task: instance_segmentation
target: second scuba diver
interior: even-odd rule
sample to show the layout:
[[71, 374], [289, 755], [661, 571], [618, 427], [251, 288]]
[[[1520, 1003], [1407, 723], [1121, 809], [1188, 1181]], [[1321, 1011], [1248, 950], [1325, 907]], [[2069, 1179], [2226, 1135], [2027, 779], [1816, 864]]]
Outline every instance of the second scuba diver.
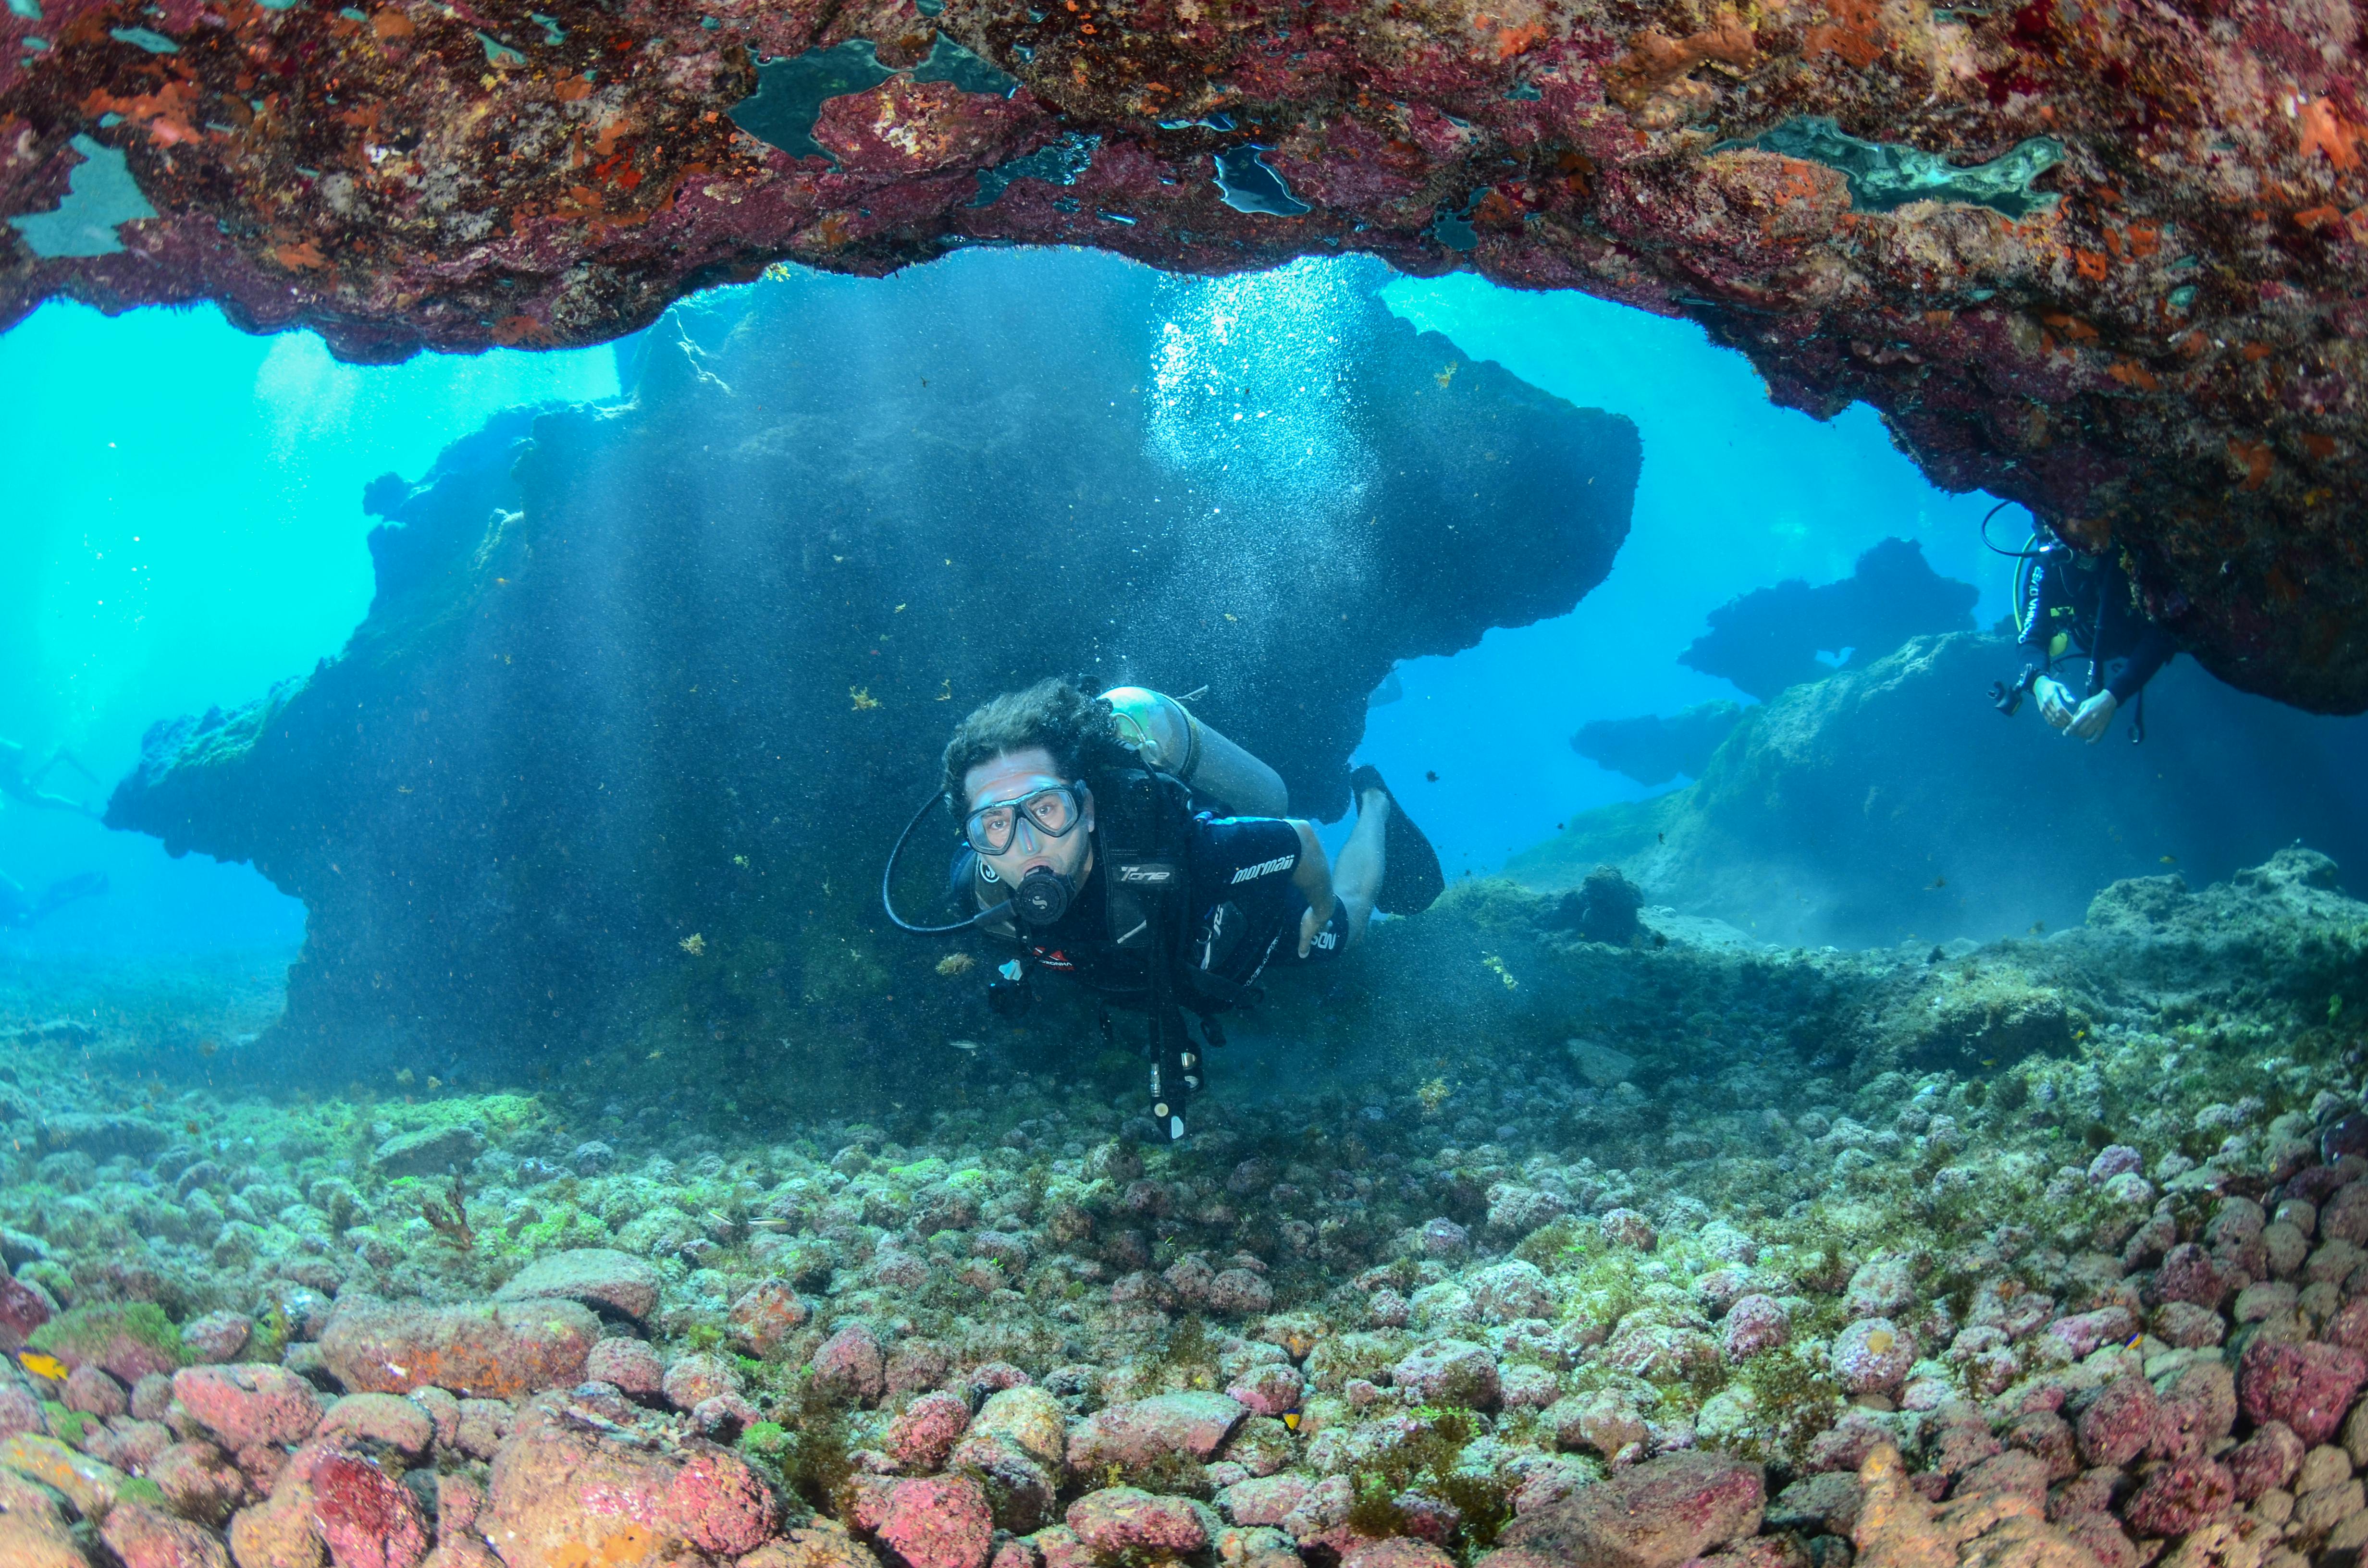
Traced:
[[[2043, 718], [2058, 732], [2092, 743], [2102, 737], [2119, 710], [2138, 701], [2133, 739], [2143, 737], [2143, 688], [2179, 649], [2178, 641], [2145, 615], [2127, 573], [2115, 561], [2083, 554], [2043, 530], [2021, 553], [2024, 565], [2017, 585], [2016, 619], [2025, 666], [2011, 687], [2001, 684], [1993, 694], [2002, 711], [2011, 714], [2025, 690], [2036, 697]], [[2087, 677], [2078, 693], [2055, 673], [2060, 664], [2077, 654], [2087, 658]]]
[[1393, 915], [1418, 913], [1444, 890], [1436, 854], [1370, 767], [1351, 775], [1360, 819], [1337, 860], [1328, 866], [1311, 823], [1281, 815], [1286, 792], [1274, 772], [1160, 694], [1127, 687], [1098, 698], [1057, 678], [989, 700], [961, 722], [944, 753], [942, 797], [962, 826], [963, 847], [955, 863], [955, 892], [975, 914], [933, 931], [982, 928], [1018, 948], [989, 984], [989, 1000], [1007, 1015], [1025, 1008], [1033, 970], [1071, 976], [1111, 1006], [1149, 1017], [1149, 1111], [1171, 1140], [1184, 1136], [1186, 1101], [1202, 1082], [1201, 1046], [1224, 1041], [1214, 1015], [1254, 1002], [1269, 968], [1326, 961], [1358, 945], [1375, 908]]

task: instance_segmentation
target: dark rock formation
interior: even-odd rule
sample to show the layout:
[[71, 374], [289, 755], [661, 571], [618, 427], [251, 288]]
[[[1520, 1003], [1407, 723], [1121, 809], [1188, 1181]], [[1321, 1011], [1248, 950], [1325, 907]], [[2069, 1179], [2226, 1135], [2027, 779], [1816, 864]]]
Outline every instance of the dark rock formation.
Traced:
[[1742, 706], [1730, 700], [1719, 699], [1685, 709], [1674, 716], [1645, 715], [1623, 720], [1590, 722], [1570, 738], [1573, 750], [1597, 764], [1648, 786], [1663, 783], [1679, 775], [1697, 776], [1742, 715]]
[[[632, 401], [513, 415], [451, 449], [422, 485], [373, 484], [378, 597], [344, 654], [251, 708], [161, 725], [110, 805], [109, 823], [256, 867], [309, 906], [308, 947], [290, 981], [290, 1026], [308, 1040], [567, 1040], [629, 1002], [634, 1025], [773, 1051], [783, 1037], [831, 1039], [849, 1050], [983, 1027], [976, 983], [930, 974], [944, 947], [887, 933], [876, 905], [881, 865], [904, 817], [933, 787], [945, 734], [973, 702], [1054, 671], [1208, 694], [1197, 710], [1281, 769], [1301, 812], [1337, 815], [1371, 691], [1395, 660], [1468, 646], [1487, 628], [1562, 613], [1605, 574], [1625, 530], [1640, 449], [1626, 420], [1570, 407], [1483, 363], [1446, 374], [1452, 348], [1395, 319], [1337, 268], [1260, 305], [1224, 285], [1178, 285], [1112, 258], [1075, 253], [972, 257], [876, 285], [803, 276], [717, 297], [635, 345]], [[950, 838], [935, 822], [907, 863], [906, 905], [933, 909]], [[1258, 336], [1258, 366], [1236, 362], [1246, 335]]]
[[2133, 746], [2122, 723], [2093, 746], [2064, 738], [2030, 712], [2004, 721], [1983, 698], [1985, 684], [2015, 665], [2012, 646], [1999, 636], [1957, 634], [1915, 640], [1873, 665], [1793, 687], [1746, 716], [1693, 784], [1644, 802], [1601, 808], [1573, 820], [1563, 835], [1510, 861], [1508, 873], [1542, 889], [1575, 887], [1598, 862], [1614, 862], [1643, 887], [1647, 902], [1723, 918], [1766, 940], [1856, 945], [1987, 937], [2072, 924], [2096, 889], [2117, 879], [2164, 873], [2219, 879], [2298, 838], [2350, 865], [2368, 864], [2368, 830], [2346, 805], [2368, 756], [2368, 722], [2316, 719], [2229, 690], [2184, 660], [2169, 665], [2149, 688], [2146, 741]]
[[[1708, 614], [1709, 630], [1679, 656], [1679, 663], [1725, 680], [1764, 701], [1790, 686], [1822, 677], [1837, 667], [1864, 667], [1915, 636], [1973, 630], [1972, 608], [1979, 595], [1975, 586], [1936, 574], [1915, 542], [1894, 538], [1881, 540], [1860, 556], [1850, 577], [1814, 587], [1797, 578], [1740, 596]], [[1819, 660], [1820, 653], [1837, 655], [1836, 665]]]
[[1605, 864], [1589, 872], [1579, 888], [1564, 892], [1540, 924], [1546, 929], [1570, 932], [1583, 939], [1618, 946], [1631, 945], [1644, 933], [1637, 914], [1643, 903], [1643, 893], [1615, 868]]
[[2218, 9], [1899, 6], [1871, 0], [1793, 0], [1742, 11], [1687, 4], [1405, 7], [1388, 0], [1258, 7], [969, 0], [556, 2], [533, 17], [409, 0], [341, 8], [187, 0], [29, 0], [0, 16], [0, 215], [71, 211], [0, 238], [0, 321], [62, 292], [109, 308], [211, 297], [253, 328], [313, 324], [349, 358], [398, 358], [421, 346], [587, 343], [645, 324], [683, 291], [784, 258], [870, 274], [983, 240], [1107, 245], [1172, 269], [1231, 270], [1353, 246], [1421, 274], [1463, 266], [1521, 287], [1571, 287], [1697, 321], [1754, 358], [1779, 401], [1825, 415], [1868, 400], [1936, 482], [2022, 499], [2087, 548], [2128, 550], [2147, 600], [2224, 679], [2326, 710], [2368, 705], [2360, 327], [2368, 118], [2349, 12], [2246, 0]]

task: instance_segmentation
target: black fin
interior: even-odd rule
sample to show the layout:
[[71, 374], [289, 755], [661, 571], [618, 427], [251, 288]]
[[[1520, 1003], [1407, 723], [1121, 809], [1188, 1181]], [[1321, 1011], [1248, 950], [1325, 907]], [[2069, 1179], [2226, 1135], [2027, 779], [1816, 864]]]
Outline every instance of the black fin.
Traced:
[[1376, 789], [1390, 798], [1393, 808], [1384, 828], [1384, 871], [1375, 907], [1393, 915], [1415, 915], [1428, 908], [1444, 892], [1444, 879], [1435, 850], [1373, 767], [1362, 766], [1353, 771], [1350, 781], [1353, 794], [1360, 800], [1365, 791]]

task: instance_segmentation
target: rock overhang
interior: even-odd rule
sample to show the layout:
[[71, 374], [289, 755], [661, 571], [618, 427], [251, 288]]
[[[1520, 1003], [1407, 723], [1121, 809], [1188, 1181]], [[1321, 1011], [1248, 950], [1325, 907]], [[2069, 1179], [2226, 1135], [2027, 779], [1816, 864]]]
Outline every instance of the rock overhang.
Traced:
[[[1893, 0], [1791, 0], [1737, 9], [1672, 0], [1633, 9], [1559, 0], [1058, 1], [560, 5], [529, 14], [412, 0], [368, 6], [45, 0], [0, 14], [0, 214], [21, 220], [59, 209], [89, 147], [122, 155], [153, 219], [122, 203], [99, 216], [122, 249], [60, 244], [18, 222], [0, 233], [0, 320], [62, 294], [113, 309], [211, 297], [247, 328], [316, 327], [345, 358], [596, 342], [643, 325], [677, 296], [784, 260], [872, 275], [971, 244], [1084, 244], [1202, 274], [1361, 250], [1415, 275], [1464, 267], [1519, 288], [1573, 288], [1701, 323], [1758, 364], [1778, 401], [1823, 416], [1866, 400], [1936, 483], [2021, 499], [2086, 548], [2127, 553], [2148, 607], [2226, 679], [2320, 710], [2368, 705], [2357, 303], [2368, 256], [2359, 76], [2347, 22], [2260, 0], [2193, 10], [2054, 6], [1944, 10]], [[869, 52], [851, 90], [817, 99], [805, 157], [742, 130], [762, 75], [825, 51]]]

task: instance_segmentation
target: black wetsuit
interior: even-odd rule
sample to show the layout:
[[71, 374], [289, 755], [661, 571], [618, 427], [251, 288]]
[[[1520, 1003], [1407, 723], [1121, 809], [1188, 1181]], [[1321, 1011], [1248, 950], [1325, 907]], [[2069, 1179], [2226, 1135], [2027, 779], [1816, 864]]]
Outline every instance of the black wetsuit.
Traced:
[[2047, 546], [2032, 566], [2021, 611], [2025, 687], [2035, 675], [2052, 673], [2059, 661], [2077, 654], [2089, 660], [2088, 680], [2078, 695], [2083, 699], [2110, 690], [2119, 705], [2127, 705], [2180, 648], [2176, 640], [2140, 611], [2129, 576], [2113, 562], [2080, 558], [2061, 543]]
[[[1345, 912], [1338, 903], [1304, 961], [1298, 955], [1298, 929], [1308, 904], [1292, 879], [1302, 851], [1297, 830], [1290, 822], [1272, 818], [1219, 818], [1204, 812], [1193, 817], [1185, 833], [1183, 857], [1189, 875], [1189, 929], [1178, 961], [1219, 982], [1214, 987], [1195, 985], [1195, 976], [1182, 976], [1187, 993], [1227, 992], [1253, 984], [1270, 964], [1326, 960], [1339, 954], [1346, 941]], [[1021, 927], [1022, 947], [1033, 966], [1076, 977], [1096, 991], [1122, 994], [1144, 988], [1144, 957], [1112, 947], [1101, 859], [1099, 855], [1063, 919], [1049, 926]]]

